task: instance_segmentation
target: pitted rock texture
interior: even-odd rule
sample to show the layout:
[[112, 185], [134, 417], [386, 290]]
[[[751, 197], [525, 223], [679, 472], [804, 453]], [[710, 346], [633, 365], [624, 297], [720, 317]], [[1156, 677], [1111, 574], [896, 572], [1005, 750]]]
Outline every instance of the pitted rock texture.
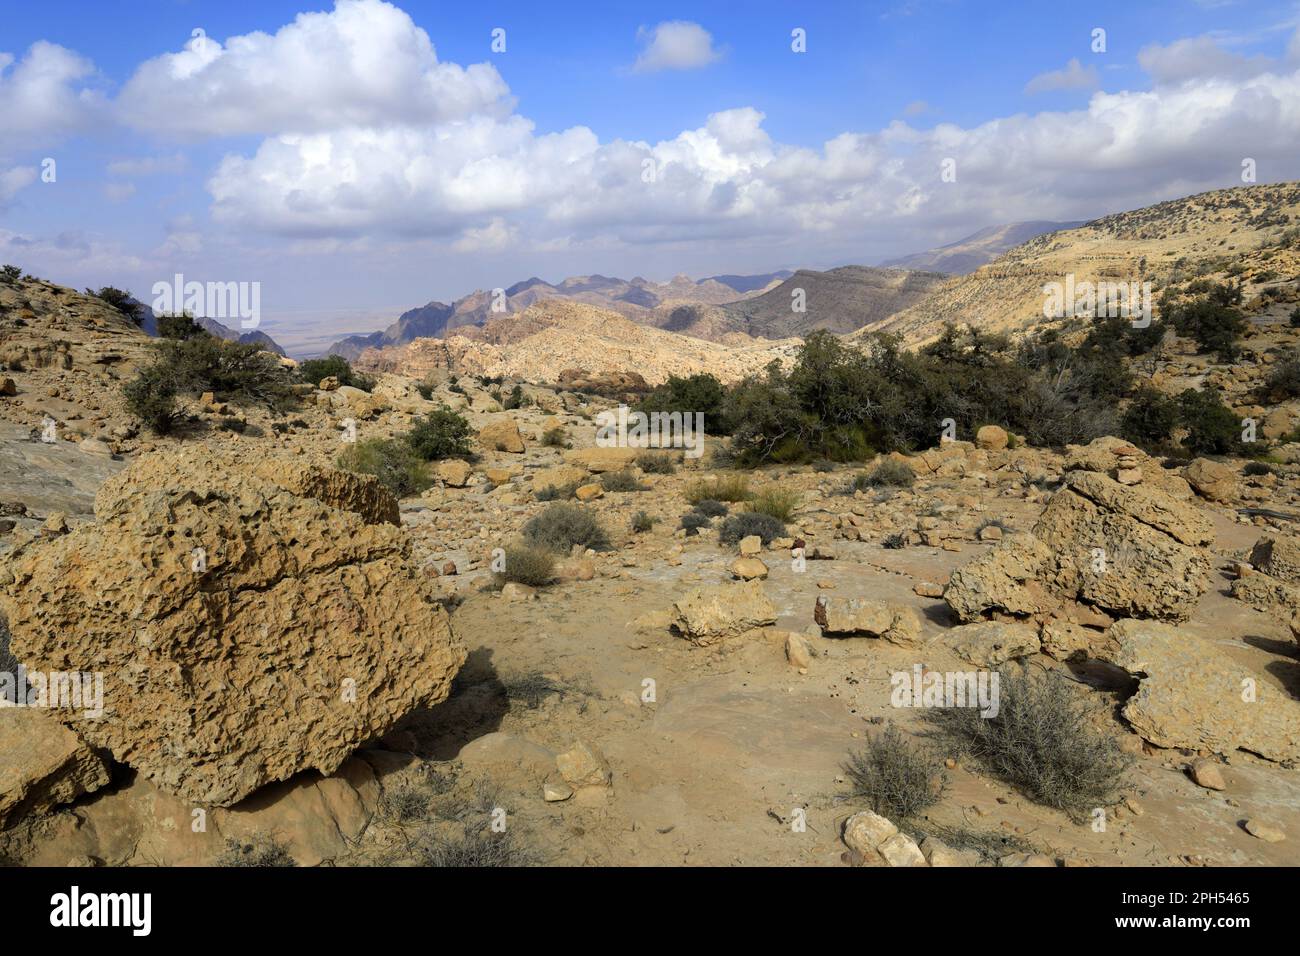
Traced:
[[[351, 483], [324, 478], [298, 482], [299, 495], [262, 476], [294, 474], [189, 447], [145, 457], [103, 487], [96, 499], [97, 522], [56, 538], [30, 542], [11, 557], [12, 584], [0, 594], [0, 607], [9, 615], [14, 653], [32, 669], [104, 672], [105, 715], [96, 720], [64, 716], [91, 746], [103, 747], [171, 793], [202, 805], [228, 806], [262, 786], [310, 768], [332, 774], [362, 742], [386, 732], [411, 710], [443, 701], [465, 656], [444, 609], [434, 602], [410, 562], [409, 543], [402, 529], [341, 507]], [[353, 501], [358, 511], [382, 512]]]

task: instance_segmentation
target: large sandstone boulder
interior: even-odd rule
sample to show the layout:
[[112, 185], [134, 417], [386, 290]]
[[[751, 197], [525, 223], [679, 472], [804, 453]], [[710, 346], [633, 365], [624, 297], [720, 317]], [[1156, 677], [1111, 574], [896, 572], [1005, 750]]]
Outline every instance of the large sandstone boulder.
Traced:
[[1106, 633], [1107, 643], [1114, 649], [1106, 659], [1141, 679], [1138, 691], [1124, 704], [1123, 716], [1143, 738], [1160, 747], [1229, 752], [1240, 748], [1274, 761], [1300, 760], [1300, 704], [1286, 691], [1227, 659], [1219, 648], [1172, 625], [1150, 621], [1124, 620], [1116, 622]]
[[104, 761], [73, 732], [54, 719], [48, 711], [19, 706], [0, 706], [0, 830], [22, 815], [45, 813], [84, 794], [97, 790], [109, 781], [109, 771]]
[[1237, 473], [1227, 465], [1205, 458], [1195, 458], [1184, 470], [1184, 476], [1196, 492], [1209, 500], [1219, 502], [1229, 502], [1235, 499], [1238, 493], [1238, 482]]
[[673, 603], [671, 626], [697, 645], [708, 645], [728, 636], [739, 634], [754, 628], [774, 623], [777, 617], [775, 608], [764, 592], [762, 583], [755, 581], [697, 588]]
[[105, 748], [167, 791], [198, 804], [228, 806], [266, 784], [308, 769], [330, 774], [364, 741], [387, 732], [408, 712], [444, 700], [466, 653], [452, 635], [448, 615], [431, 597], [410, 562], [409, 543], [400, 528], [377, 520], [382, 509], [343, 508], [334, 492], [351, 484], [326, 477], [296, 483], [298, 494], [270, 478], [293, 473], [267, 462], [251, 465], [195, 446], [148, 455], [102, 488], [96, 500], [96, 521], [62, 536], [26, 543], [9, 560], [14, 582], [0, 593], [0, 608], [9, 616], [14, 652], [31, 670], [103, 672], [105, 714], [96, 720], [55, 712], [93, 746]]
[[478, 438], [482, 447], [491, 451], [501, 451], [511, 453], [523, 453], [525, 449], [525, 444], [515, 421], [510, 418], [499, 418], [486, 425], [480, 430]]
[[921, 637], [921, 624], [919, 616], [913, 608], [905, 605], [890, 604], [882, 601], [853, 599], [843, 600], [822, 596], [817, 599], [814, 609], [814, 620], [822, 629], [823, 635], [834, 636], [864, 635], [882, 638], [892, 643], [906, 646], [918, 643]]
[[1250, 555], [1250, 563], [1262, 572], [1291, 585], [1300, 585], [1300, 541], [1293, 537], [1279, 536], [1263, 536], [1255, 544]]
[[1052, 497], [1029, 535], [1011, 535], [998, 547], [953, 573], [944, 596], [961, 621], [976, 620], [993, 611], [1024, 617], [1045, 612], [1064, 601], [1079, 601], [1117, 616], [1185, 620], [1209, 585], [1210, 556], [1203, 548], [1214, 539], [1210, 520], [1194, 507], [1155, 487], [1124, 485], [1098, 472], [1078, 470], [1066, 474], [1065, 486]]
[[631, 447], [596, 447], [569, 450], [565, 452], [564, 459], [567, 463], [593, 473], [600, 473], [623, 470], [632, 464], [646, 449]]

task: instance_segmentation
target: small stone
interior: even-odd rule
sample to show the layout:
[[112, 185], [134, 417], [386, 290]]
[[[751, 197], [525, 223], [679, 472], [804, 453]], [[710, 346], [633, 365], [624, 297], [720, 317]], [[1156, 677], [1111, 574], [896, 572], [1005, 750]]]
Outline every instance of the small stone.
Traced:
[[561, 802], [569, 799], [573, 796], [574, 792], [573, 788], [567, 784], [562, 782], [549, 782], [544, 785], [543, 792], [543, 797], [546, 802]]
[[761, 553], [762, 549], [762, 541], [760, 536], [756, 535], [751, 535], [741, 539], [739, 546], [740, 553], [745, 556], [755, 556]]
[[799, 669], [806, 669], [811, 665], [812, 653], [806, 641], [796, 633], [792, 632], [787, 634], [785, 642], [785, 652], [788, 662], [793, 666]]
[[1190, 769], [1192, 780], [1198, 785], [1210, 790], [1221, 791], [1226, 789], [1226, 783], [1216, 762], [1205, 758], [1199, 758], [1193, 762]]
[[578, 487], [574, 493], [576, 498], [580, 501], [586, 502], [603, 497], [604, 493], [604, 488], [599, 484], [593, 483]]
[[1251, 819], [1244, 822], [1245, 829], [1253, 836], [1265, 842], [1272, 843], [1283, 842], [1286, 838], [1286, 834], [1277, 826], [1261, 820]]
[[843, 840], [849, 848], [865, 855], [869, 855], [880, 847], [884, 842], [898, 833], [897, 827], [886, 818], [870, 811], [862, 811], [849, 817], [844, 823]]
[[915, 842], [908, 835], [901, 833], [896, 833], [881, 844], [877, 849], [881, 858], [891, 867], [905, 867], [928, 866], [926, 858]]
[[731, 572], [735, 577], [745, 581], [752, 580], [762, 580], [768, 578], [769, 568], [760, 558], [743, 556], [736, 559], [730, 567]]
[[607, 787], [611, 779], [611, 771], [602, 753], [593, 745], [583, 740], [578, 740], [573, 746], [556, 757], [556, 764], [564, 780], [575, 787], [585, 787], [590, 786]]

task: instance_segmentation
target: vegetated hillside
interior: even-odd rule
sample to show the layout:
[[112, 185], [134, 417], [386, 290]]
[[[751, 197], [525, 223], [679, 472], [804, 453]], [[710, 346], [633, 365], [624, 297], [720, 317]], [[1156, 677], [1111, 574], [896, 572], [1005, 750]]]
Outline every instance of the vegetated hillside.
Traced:
[[887, 261], [881, 266], [941, 272], [957, 275], [967, 274], [997, 258], [1012, 248], [1040, 235], [1081, 226], [1082, 221], [1060, 222], [1037, 220], [990, 226], [949, 244]]
[[423, 337], [441, 337], [466, 327], [480, 327], [493, 318], [521, 313], [538, 302], [549, 299], [577, 302], [612, 311], [642, 324], [659, 325], [656, 314], [684, 304], [717, 305], [758, 293], [788, 273], [774, 273], [761, 276], [725, 276], [696, 280], [680, 275], [663, 284], [637, 277], [630, 280], [594, 275], [570, 277], [554, 285], [534, 276], [503, 289], [496, 312], [493, 305], [499, 300], [489, 291], [477, 291], [448, 304], [436, 301], [403, 313], [393, 325], [380, 332], [350, 336], [332, 345], [329, 352], [354, 360], [366, 349], [401, 345]]
[[689, 338], [638, 324], [614, 312], [577, 302], [548, 298], [517, 315], [493, 319], [481, 329], [466, 329], [442, 339], [422, 338], [405, 345], [364, 351], [356, 363], [359, 369], [423, 378], [433, 372], [505, 377], [538, 383], [561, 382], [564, 372], [581, 371], [592, 376], [638, 374], [650, 385], [666, 380], [668, 376], [710, 372], [723, 381], [733, 381], [793, 353], [798, 343], [743, 338], [730, 345]]
[[[726, 305], [723, 310], [733, 318], [733, 330], [757, 337], [778, 338], [803, 335], [815, 329], [824, 329], [841, 334], [877, 324], [921, 301], [949, 277], [938, 273], [859, 266], [846, 266], [822, 272], [802, 269], [761, 295]], [[806, 311], [797, 312], [793, 309], [797, 289], [802, 291]]]
[[[193, 319], [198, 326], [218, 338], [243, 344], [256, 344], [264, 350], [282, 356], [286, 355], [284, 349], [269, 335], [258, 329], [243, 332], [237, 331], [214, 319], [204, 317]], [[159, 335], [156, 315], [151, 307], [137, 301], [141, 316], [140, 327], [146, 334], [155, 337]]]
[[1045, 284], [1064, 283], [1070, 274], [1078, 282], [1151, 282], [1152, 298], [1157, 301], [1165, 289], [1196, 278], [1227, 277], [1244, 279], [1248, 296], [1294, 280], [1300, 263], [1294, 228], [1300, 224], [1300, 183], [1238, 187], [1210, 192], [1104, 217], [1074, 229], [1037, 236], [966, 276], [950, 279], [920, 302], [888, 319], [879, 328], [900, 334], [909, 342], [933, 341], [947, 322], [970, 323], [986, 331], [1014, 331], [1044, 324]]

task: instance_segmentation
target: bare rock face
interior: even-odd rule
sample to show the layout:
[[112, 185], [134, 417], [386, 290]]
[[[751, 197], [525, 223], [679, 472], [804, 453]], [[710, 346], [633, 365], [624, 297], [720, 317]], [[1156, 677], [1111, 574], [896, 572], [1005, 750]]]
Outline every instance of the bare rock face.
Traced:
[[775, 608], [764, 592], [760, 581], [755, 581], [695, 589], [673, 604], [672, 627], [697, 645], [707, 645], [754, 628], [774, 623], [777, 617]]
[[0, 829], [12, 820], [29, 813], [45, 813], [86, 793], [95, 791], [109, 781], [109, 771], [103, 760], [81, 741], [75, 733], [62, 725], [46, 711], [19, 706], [0, 707]]
[[1105, 635], [1115, 649], [1110, 661], [1140, 678], [1139, 690], [1124, 705], [1123, 716], [1143, 738], [1160, 747], [1227, 752], [1242, 748], [1274, 761], [1300, 760], [1300, 704], [1256, 675], [1226, 660], [1213, 645], [1162, 622], [1124, 620], [1116, 622]]
[[1211, 521], [1192, 506], [1155, 487], [1124, 485], [1098, 472], [1080, 470], [1067, 473], [1064, 487], [1051, 498], [1030, 535], [1012, 535], [998, 548], [953, 573], [944, 597], [962, 621], [974, 620], [993, 610], [1024, 617], [1046, 611], [1061, 601], [1078, 601], [1118, 616], [1186, 620], [1209, 585], [1210, 557], [1203, 547], [1213, 540]]
[[409, 543], [400, 528], [378, 522], [385, 508], [362, 486], [326, 475], [296, 477], [290, 468], [244, 463], [195, 446], [146, 456], [102, 488], [96, 500], [96, 523], [21, 547], [10, 560], [14, 582], [0, 594], [0, 607], [9, 615], [14, 652], [31, 669], [103, 673], [105, 713], [98, 720], [67, 716], [88, 743], [137, 769], [162, 789], [198, 804], [228, 806], [262, 786], [310, 768], [330, 775], [362, 742], [386, 732], [411, 710], [444, 700], [466, 653], [453, 637], [447, 613], [431, 599], [409, 561]]

